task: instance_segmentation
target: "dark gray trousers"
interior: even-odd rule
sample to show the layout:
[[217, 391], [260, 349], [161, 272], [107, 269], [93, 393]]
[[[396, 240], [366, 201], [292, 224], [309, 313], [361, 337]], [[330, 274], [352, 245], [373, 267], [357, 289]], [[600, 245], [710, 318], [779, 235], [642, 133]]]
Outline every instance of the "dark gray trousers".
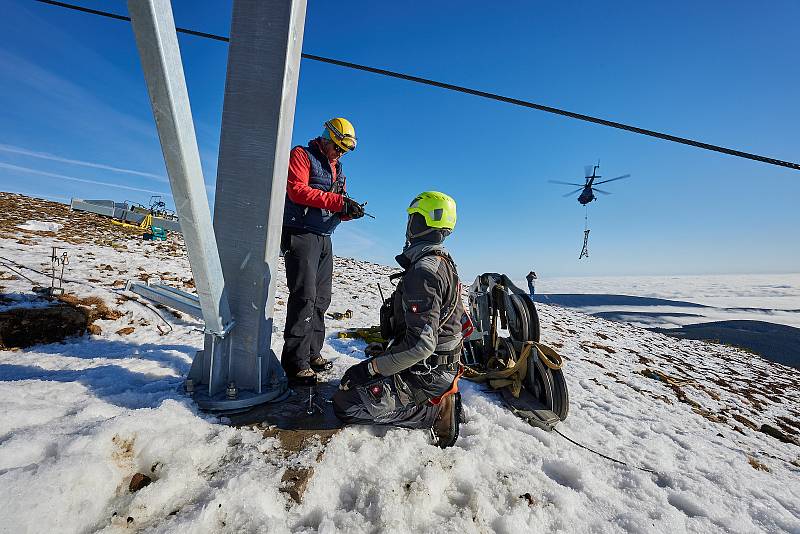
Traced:
[[310, 359], [319, 356], [325, 339], [325, 314], [331, 302], [332, 288], [333, 260], [331, 238], [306, 231], [284, 228], [282, 235], [281, 248], [284, 252], [287, 281], [289, 292], [286, 321], [284, 331], [284, 344], [281, 359], [282, 368], [291, 376], [300, 370], [310, 368]]
[[440, 410], [440, 406], [431, 404], [427, 401], [444, 393], [450, 388], [455, 378], [455, 371], [447, 367], [434, 368], [428, 375], [415, 375], [406, 370], [395, 375], [389, 376], [363, 386], [358, 386], [345, 391], [339, 389], [333, 396], [333, 406], [335, 415], [345, 423], [358, 424], [388, 425], [414, 429], [423, 428], [431, 428]]

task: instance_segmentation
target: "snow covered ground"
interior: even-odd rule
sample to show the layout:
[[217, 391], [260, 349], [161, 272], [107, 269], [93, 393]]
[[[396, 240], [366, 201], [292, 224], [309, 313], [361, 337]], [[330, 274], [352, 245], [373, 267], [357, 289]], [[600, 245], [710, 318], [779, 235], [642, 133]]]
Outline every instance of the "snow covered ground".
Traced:
[[26, 223], [16, 226], [21, 229], [26, 230], [37, 232], [57, 232], [64, 226], [57, 223], [52, 222], [34, 221], [27, 221]]
[[[587, 297], [579, 309], [586, 313], [616, 314], [628, 322], [641, 326], [670, 328], [688, 324], [713, 321], [746, 320], [757, 320], [800, 327], [800, 273], [782, 274], [715, 275], [594, 277], [568, 277], [548, 278], [544, 276], [536, 282], [536, 292], [542, 294], [580, 294]], [[636, 304], [590, 302], [589, 294], [604, 295], [632, 295], [657, 299], [665, 299], [674, 302], [648, 303], [644, 300]], [[687, 306], [686, 302], [701, 305], [703, 307]], [[528, 287], [524, 281], [518, 286]]]
[[[800, 372], [729, 347], [675, 339], [564, 308], [539, 305], [544, 340], [567, 358], [565, 372], [571, 397], [570, 416], [558, 427], [563, 434], [626, 464], [613, 462], [529, 425], [506, 410], [495, 396], [470, 383], [463, 385], [466, 422], [456, 446], [443, 451], [431, 445], [425, 432], [367, 427], [346, 427], [326, 442], [317, 439], [296, 450], [284, 448], [277, 437], [259, 426], [236, 428], [199, 411], [178, 389], [201, 340], [196, 320], [162, 311], [172, 330], [151, 309], [126, 298], [119, 281], [159, 276], [167, 283], [191, 291], [191, 275], [180, 242], [146, 242], [109, 227], [96, 217], [77, 218], [52, 204], [49, 221], [65, 225], [55, 233], [19, 229], [32, 215], [7, 208], [0, 213], [0, 292], [34, 298], [30, 287], [48, 279], [19, 265], [39, 270], [49, 265], [50, 245], [64, 246], [70, 257], [66, 288], [80, 297], [97, 296], [123, 315], [97, 322], [102, 332], [60, 343], [0, 352], [0, 532], [397, 532], [800, 532]], [[337, 257], [331, 311], [353, 310], [353, 319], [329, 322], [330, 337], [323, 354], [334, 361], [333, 377], [363, 356], [363, 342], [335, 339], [342, 328], [377, 324], [379, 303], [376, 281], [385, 284], [388, 267]], [[314, 467], [301, 504], [280, 490], [286, 469]], [[280, 354], [286, 292], [282, 269], [279, 273], [274, 348]], [[154, 482], [132, 494], [128, 487], [135, 473], [146, 473]]]

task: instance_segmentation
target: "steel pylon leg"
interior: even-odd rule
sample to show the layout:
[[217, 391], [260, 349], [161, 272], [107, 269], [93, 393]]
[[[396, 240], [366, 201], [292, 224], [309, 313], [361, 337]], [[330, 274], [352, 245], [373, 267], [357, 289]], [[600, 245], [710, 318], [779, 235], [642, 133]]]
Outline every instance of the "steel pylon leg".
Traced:
[[196, 142], [172, 13], [169, 0], [129, 0], [128, 4], [179, 217], [196, 283], [205, 276], [208, 292], [197, 286], [206, 327], [204, 349], [195, 356], [186, 384], [200, 408], [220, 411], [239, 410], [287, 396], [286, 378], [271, 347], [276, 266], [278, 254], [306, 8], [306, 0], [234, 0], [219, 158], [213, 231], [205, 193]]

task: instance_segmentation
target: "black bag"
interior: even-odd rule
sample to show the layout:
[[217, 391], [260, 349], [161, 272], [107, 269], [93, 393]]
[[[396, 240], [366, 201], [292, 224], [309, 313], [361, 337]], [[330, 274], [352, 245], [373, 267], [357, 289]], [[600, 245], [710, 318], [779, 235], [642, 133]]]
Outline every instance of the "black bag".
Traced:
[[394, 302], [396, 294], [395, 290], [388, 298], [384, 300], [380, 309], [380, 327], [381, 337], [385, 340], [390, 340], [394, 338]]

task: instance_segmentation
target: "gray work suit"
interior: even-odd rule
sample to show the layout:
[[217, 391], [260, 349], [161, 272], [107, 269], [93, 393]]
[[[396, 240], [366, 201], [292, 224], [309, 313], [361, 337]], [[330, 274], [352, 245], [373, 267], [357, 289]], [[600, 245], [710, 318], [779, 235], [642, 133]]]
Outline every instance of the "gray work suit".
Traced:
[[406, 271], [398, 287], [395, 302], [395, 317], [403, 322], [404, 332], [385, 353], [375, 358], [374, 365], [380, 374], [372, 382], [344, 391], [340, 390], [333, 396], [334, 412], [345, 423], [390, 425], [410, 428], [430, 428], [439, 412], [440, 407], [427, 401], [444, 393], [452, 386], [458, 367], [458, 362], [431, 367], [425, 364], [428, 358], [444, 353], [459, 354], [462, 342], [461, 319], [464, 314], [456, 268], [442, 245], [422, 242], [408, 248], [395, 259]]

